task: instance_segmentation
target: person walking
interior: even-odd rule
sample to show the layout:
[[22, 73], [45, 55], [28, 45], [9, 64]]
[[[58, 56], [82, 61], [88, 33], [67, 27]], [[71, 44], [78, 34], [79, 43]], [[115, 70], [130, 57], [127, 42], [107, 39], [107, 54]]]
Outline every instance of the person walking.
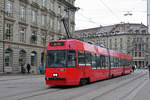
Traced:
[[40, 63], [39, 68], [40, 74], [42, 74], [43, 67]]
[[150, 64], [148, 65], [149, 75], [149, 80], [150, 78]]
[[29, 62], [27, 65], [27, 69], [28, 73], [30, 73], [30, 69], [31, 69]]
[[135, 68], [134, 64], [132, 67], [132, 71], [134, 72]]

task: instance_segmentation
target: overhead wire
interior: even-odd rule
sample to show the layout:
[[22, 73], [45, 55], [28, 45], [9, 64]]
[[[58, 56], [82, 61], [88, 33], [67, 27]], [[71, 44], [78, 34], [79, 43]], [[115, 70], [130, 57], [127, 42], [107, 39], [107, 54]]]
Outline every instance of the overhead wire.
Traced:
[[[77, 19], [84, 22], [88, 22], [97, 26], [99, 26], [99, 23], [95, 22], [93, 19], [93, 18], [88, 17], [82, 13], [80, 12], [78, 12], [79, 15], [85, 19], [87, 20], [85, 20]], [[84, 11], [84, 9], [82, 8], [79, 10]]]
[[118, 20], [121, 21], [119, 17], [120, 16], [117, 16], [109, 6], [102, 0], [97, 0], [99, 5], [99, 1], [102, 5], [103, 4], [104, 7], [108, 9], [107, 10]]

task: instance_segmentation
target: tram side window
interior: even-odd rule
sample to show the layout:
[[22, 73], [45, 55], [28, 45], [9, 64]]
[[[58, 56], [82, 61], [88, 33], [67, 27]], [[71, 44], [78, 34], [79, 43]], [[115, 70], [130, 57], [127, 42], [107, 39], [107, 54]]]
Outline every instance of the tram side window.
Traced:
[[123, 67], [127, 66], [126, 65], [126, 61], [127, 60], [123, 59]]
[[92, 60], [92, 69], [96, 69], [96, 54], [92, 53], [92, 58], [91, 56]]
[[100, 69], [101, 67], [101, 62], [100, 55], [98, 53], [96, 56], [96, 65], [97, 69]]
[[125, 67], [127, 67], [131, 64], [129, 64], [129, 60], [125, 60]]
[[86, 66], [92, 65], [91, 64], [91, 54], [89, 52], [85, 52], [85, 56]]
[[123, 59], [121, 59], [120, 62], [120, 66], [123, 67], [124, 63]]
[[105, 56], [105, 60], [106, 60], [105, 64], [108, 69], [109, 62], [109, 60], [108, 56]]
[[118, 68], [120, 68], [120, 59], [118, 57], [117, 60]]
[[67, 67], [75, 67], [76, 65], [76, 52], [73, 50], [69, 50], [67, 56]]
[[116, 58], [115, 57], [113, 58], [114, 62], [114, 68], [116, 68]]
[[111, 55], [110, 60], [112, 69], [113, 67], [114, 69], [114, 59]]
[[85, 66], [85, 56], [84, 51], [79, 51], [78, 54], [78, 62], [79, 66]]
[[115, 63], [115, 67], [118, 68], [119, 67], [118, 64], [118, 58], [114, 58]]
[[100, 56], [101, 62], [101, 68], [105, 68], [106, 67], [105, 62], [106, 64], [105, 56], [103, 55]]

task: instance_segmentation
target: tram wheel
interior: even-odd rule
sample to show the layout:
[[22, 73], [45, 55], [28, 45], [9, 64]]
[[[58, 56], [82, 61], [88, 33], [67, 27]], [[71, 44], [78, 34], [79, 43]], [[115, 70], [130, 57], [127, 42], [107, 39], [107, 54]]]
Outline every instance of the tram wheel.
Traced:
[[80, 85], [84, 85], [88, 83], [88, 79], [84, 78], [82, 79], [80, 79]]

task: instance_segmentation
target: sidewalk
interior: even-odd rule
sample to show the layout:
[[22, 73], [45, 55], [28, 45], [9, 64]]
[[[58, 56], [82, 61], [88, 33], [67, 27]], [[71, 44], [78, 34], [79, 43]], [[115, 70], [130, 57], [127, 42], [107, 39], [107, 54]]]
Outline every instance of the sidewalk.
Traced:
[[43, 75], [45, 74], [35, 73], [25, 73], [17, 72], [15, 73], [0, 73], [0, 76], [20, 76], [33, 75]]

